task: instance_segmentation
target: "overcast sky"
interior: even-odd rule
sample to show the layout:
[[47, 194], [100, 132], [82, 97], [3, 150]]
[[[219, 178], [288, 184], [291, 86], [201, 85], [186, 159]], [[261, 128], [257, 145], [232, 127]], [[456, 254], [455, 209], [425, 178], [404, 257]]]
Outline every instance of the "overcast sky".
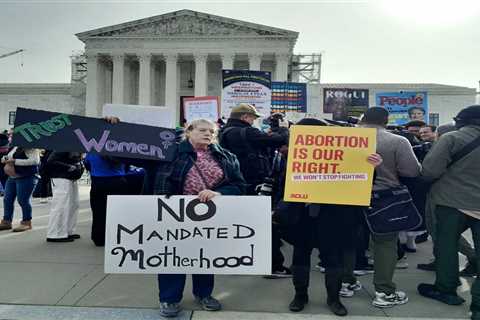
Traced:
[[10, 1], [0, 0], [0, 54], [19, 49], [26, 49], [25, 53], [0, 59], [0, 83], [66, 83], [70, 82], [70, 54], [83, 50], [83, 44], [73, 34], [93, 29], [184, 9], [188, 9], [300, 32], [294, 53], [322, 52], [323, 56], [321, 82], [359, 82], [388, 83], [409, 82], [450, 84], [478, 88], [480, 73], [480, 0], [457, 0], [453, 1], [429, 0], [313, 1], [174, 1], [56, 1]]

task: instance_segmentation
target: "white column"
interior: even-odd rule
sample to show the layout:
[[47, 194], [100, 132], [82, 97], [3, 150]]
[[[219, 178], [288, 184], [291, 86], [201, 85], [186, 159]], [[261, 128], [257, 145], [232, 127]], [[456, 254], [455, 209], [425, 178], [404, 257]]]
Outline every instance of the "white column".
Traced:
[[124, 104], [125, 100], [124, 98], [125, 96], [125, 56], [122, 54], [116, 54], [112, 56], [113, 64], [113, 70], [112, 99], [112, 103]]
[[197, 96], [206, 96], [208, 87], [207, 82], [207, 62], [208, 54], [194, 54], [195, 64], [195, 72], [194, 95]]
[[248, 54], [249, 64], [249, 70], [261, 71], [260, 70], [262, 57], [263, 55], [258, 53], [254, 53], [252, 54]]
[[229, 70], [234, 69], [235, 53], [231, 52], [221, 53], [222, 65], [222, 69], [225, 70]]
[[276, 54], [275, 57], [276, 57], [275, 78], [276, 81], [287, 81], [288, 79], [288, 65], [290, 57], [290, 55], [288, 54]]
[[166, 63], [165, 82], [165, 106], [171, 109], [173, 118], [175, 125], [178, 121], [177, 110], [176, 105], [177, 107], [177, 64], [178, 56], [177, 52], [172, 54], [166, 54], [164, 55]]
[[152, 54], [143, 54], [138, 56], [139, 60], [139, 105], [151, 105], [151, 85], [152, 87], [151, 78], [151, 62]]
[[99, 72], [98, 63], [98, 55], [94, 54], [87, 54], [87, 82], [86, 101], [85, 116], [96, 117], [98, 116], [99, 94], [98, 89], [99, 91], [98, 84], [98, 70]]

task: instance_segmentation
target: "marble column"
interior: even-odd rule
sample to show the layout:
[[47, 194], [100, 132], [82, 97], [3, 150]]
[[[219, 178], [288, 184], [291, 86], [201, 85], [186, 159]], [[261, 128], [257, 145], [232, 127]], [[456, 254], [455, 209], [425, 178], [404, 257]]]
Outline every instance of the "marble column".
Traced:
[[165, 106], [172, 111], [172, 120], [175, 125], [178, 121], [177, 110], [177, 77], [178, 79], [177, 71], [177, 67], [178, 53], [172, 53], [170, 54], [166, 54], [164, 55], [166, 63], [165, 80]]
[[112, 93], [112, 103], [122, 104], [125, 103], [125, 56], [122, 54], [116, 54], [112, 56], [113, 64], [113, 70]]
[[151, 88], [152, 90], [151, 64], [152, 54], [143, 54], [138, 56], [139, 60], [139, 105], [151, 105]]
[[222, 65], [222, 69], [225, 70], [229, 70], [234, 69], [235, 53], [231, 52], [221, 53]]
[[100, 68], [98, 67], [99, 61], [98, 55], [94, 54], [88, 54], [88, 52], [86, 56], [87, 60], [87, 71], [88, 69], [87, 78], [86, 103], [85, 112], [86, 116], [94, 117], [98, 117], [98, 109], [100, 101], [99, 89], [98, 84], [98, 73]]
[[249, 70], [260, 71], [262, 58], [263, 55], [260, 53], [251, 53], [253, 54], [248, 54], [249, 64]]
[[275, 81], [287, 81], [288, 79], [288, 66], [290, 58], [289, 54], [280, 53], [282, 54], [276, 54], [275, 56], [276, 60], [275, 73]]
[[206, 96], [208, 87], [207, 82], [208, 71], [207, 70], [207, 64], [208, 54], [194, 54], [195, 66], [195, 75], [194, 90], [194, 94], [196, 97], [201, 96]]

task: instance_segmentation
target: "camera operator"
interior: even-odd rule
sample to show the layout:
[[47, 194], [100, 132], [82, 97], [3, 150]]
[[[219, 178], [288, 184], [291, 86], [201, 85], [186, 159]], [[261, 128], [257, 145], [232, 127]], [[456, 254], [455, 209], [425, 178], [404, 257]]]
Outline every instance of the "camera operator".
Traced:
[[[242, 103], [232, 108], [230, 116], [225, 125], [220, 131], [219, 135], [220, 145], [236, 155], [240, 164], [240, 169], [247, 184], [247, 195], [271, 195], [272, 183], [271, 179], [272, 150], [288, 144], [288, 128], [284, 127], [287, 123], [278, 121], [278, 127], [274, 128], [268, 133], [263, 132], [253, 126], [254, 121], [262, 116], [257, 111], [253, 105]], [[284, 259], [283, 255], [280, 250], [281, 243], [280, 234], [275, 225], [272, 225], [272, 276], [277, 277], [291, 276], [290, 270], [283, 265]]]

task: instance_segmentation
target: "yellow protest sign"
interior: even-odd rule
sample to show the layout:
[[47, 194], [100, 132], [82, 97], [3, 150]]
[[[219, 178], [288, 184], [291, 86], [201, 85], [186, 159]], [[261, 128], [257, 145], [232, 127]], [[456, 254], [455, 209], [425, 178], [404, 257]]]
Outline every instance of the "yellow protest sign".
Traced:
[[373, 166], [367, 162], [367, 157], [376, 151], [376, 129], [366, 128], [308, 126], [296, 125], [291, 128], [289, 146], [284, 201], [316, 203], [354, 205], [368, 206], [370, 202], [373, 176]]

